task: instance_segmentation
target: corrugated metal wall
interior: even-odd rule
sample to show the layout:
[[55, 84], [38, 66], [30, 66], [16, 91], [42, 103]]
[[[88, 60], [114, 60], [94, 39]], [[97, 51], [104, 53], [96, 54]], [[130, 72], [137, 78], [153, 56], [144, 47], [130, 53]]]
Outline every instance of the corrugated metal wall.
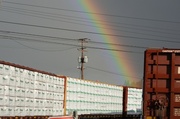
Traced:
[[149, 49], [145, 51], [144, 80], [144, 88], [143, 97], [144, 103], [143, 107], [144, 113], [144, 119], [145, 119], [149, 116], [154, 116], [165, 119], [179, 119], [180, 117], [180, 50], [174, 49]]
[[[20, 118], [47, 118], [50, 116], [56, 116], [72, 114], [73, 111], [77, 111], [79, 115], [84, 114], [110, 114], [109, 117], [112, 114], [117, 114], [121, 116], [125, 111], [125, 116], [127, 116], [127, 112], [133, 110], [133, 114], [137, 114], [137, 109], [138, 111], [141, 105], [142, 96], [142, 89], [131, 88], [127, 87], [112, 85], [93, 81], [83, 80], [68, 77], [64, 76], [58, 76], [54, 74], [14, 64], [2, 61], [0, 61], [0, 117], [7, 118], [15, 117]], [[124, 90], [125, 88], [130, 90]], [[124, 101], [127, 104], [123, 104]], [[135, 100], [135, 104], [133, 103]]]

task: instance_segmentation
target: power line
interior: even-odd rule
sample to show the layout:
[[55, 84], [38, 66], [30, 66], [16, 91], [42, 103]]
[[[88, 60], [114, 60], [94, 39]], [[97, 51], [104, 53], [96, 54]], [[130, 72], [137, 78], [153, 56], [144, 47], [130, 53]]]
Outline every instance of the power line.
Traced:
[[[69, 20], [69, 18], [64, 18], [62, 19], [67, 19], [67, 20], [63, 20], [51, 18], [44, 17], [39, 15], [34, 15], [30, 14], [30, 15], [26, 13], [20, 13], [13, 10], [14, 11], [5, 10], [1, 10], [4, 11], [14, 13], [25, 15], [36, 17], [41, 18], [53, 20], [64, 22], [74, 24], [83, 25], [93, 27], [97, 27], [93, 25], [91, 25], [80, 23], [70, 21], [66, 21]], [[171, 39], [180, 39], [178, 38], [170, 37], [158, 35], [151, 34], [145, 33], [136, 32], [132, 31], [123, 30], [112, 28], [105, 27], [99, 26], [98, 28], [106, 29], [110, 29], [118, 31], [122, 31], [124, 32], [137, 34], [146, 35], [159, 37]], [[148, 31], [152, 32], [161, 33], [174, 35], [178, 35], [180, 34], [166, 32], [154, 30], [151, 30], [139, 28], [133, 28], [129, 27], [121, 26], [121, 28], [125, 28], [139, 30]], [[118, 25], [114, 25], [112, 26], [116, 26]], [[108, 25], [107, 23], [106, 25]]]
[[112, 17], [125, 18], [131, 19], [142, 20], [149, 21], [160, 22], [171, 23], [175, 23], [179, 24], [180, 22], [178, 21], [171, 21], [159, 19], [144, 18], [135, 17], [127, 16], [120, 15], [108, 14], [101, 13], [89, 12], [83, 11], [73, 10], [67, 9], [57, 8], [44, 6], [36, 5], [22, 3], [14, 2], [4, 1], [2, 2], [8, 3], [22, 5], [34, 7], [43, 8], [50, 9], [59, 10], [73, 12], [80, 13], [91, 14], [100, 15]]
[[[24, 38], [11, 36], [4, 35], [0, 35], [1, 38], [15, 40], [27, 41], [40, 42], [46, 43], [57, 44], [66, 45], [70, 46], [74, 46], [78, 47], [78, 45], [63, 43], [56, 42], [50, 41], [45, 41], [33, 39], [28, 38]], [[93, 47], [87, 46], [87, 48], [96, 49], [101, 50], [105, 50], [116, 51], [130, 53], [141, 53], [141, 54], [144, 52], [138, 52], [125, 50], [113, 49], [107, 48], [97, 47]]]
[[176, 43], [180, 43], [180, 41], [175, 41], [165, 40], [157, 39], [149, 38], [145, 38], [133, 36], [121, 35], [113, 34], [105, 33], [93, 32], [87, 31], [77, 30], [71, 29], [61, 28], [53, 27], [38, 25], [33, 24], [19, 23], [15, 22], [5, 21], [0, 20], [0, 22], [5, 23], [20, 25], [27, 26], [36, 27], [49, 29], [60, 30], [68, 31], [71, 32], [69, 31], [73, 32], [84, 33], [92, 34], [101, 35], [112, 36], [117, 37], [121, 37], [135, 39], [145, 40], [152, 41], [159, 41], [163, 42]]
[[[65, 15], [63, 14], [58, 14], [41, 11], [33, 10], [26, 9], [13, 7], [10, 6], [4, 6], [0, 9], [4, 9], [4, 7], [5, 7], [5, 11], [10, 10], [12, 10], [9, 12], [19, 11], [15, 13], [17, 13], [22, 14], [22, 12], [27, 13], [40, 15], [45, 16], [59, 18], [68, 20], [79, 21], [77, 22], [93, 23], [99, 24], [111, 26], [129, 28], [133, 29], [131, 28], [133, 27], [129, 27], [119, 26], [119, 24], [127, 25], [132, 26], [138, 27], [149, 28], [153, 29], [166, 30], [175, 31], [179, 31], [179, 30], [163, 28], [155, 27], [146, 26], [131, 24], [116, 22], [108, 21], [108, 22], [106, 21], [93, 19], [93, 22], [90, 19], [76, 16]], [[148, 30], [146, 29], [138, 29], [141, 30]], [[158, 32], [156, 31], [158, 30], [154, 31], [154, 32]], [[58, 19], [53, 19], [56, 20]], [[86, 25], [88, 24], [83, 24]], [[21, 13], [19, 13], [20, 11]], [[38, 17], [37, 15], [36, 17]], [[10, 8], [12, 9], [9, 9]]]
[[142, 79], [139, 77], [130, 76], [126, 75], [117, 73], [105, 70], [99, 69], [100, 68], [96, 68], [89, 66], [85, 66], [88, 68], [92, 69], [103, 72], [112, 74], [121, 76], [126, 77], [134, 78], [138, 79]]
[[[30, 49], [41, 51], [52, 52], [57, 52], [58, 50], [58, 52], [70, 50], [76, 48], [78, 47], [65, 48], [67, 49], [59, 50], [55, 49], [57, 50], [48, 50], [42, 49], [31, 47], [22, 43], [15, 40], [13, 40], [11, 41], [17, 42], [17, 43]], [[10, 40], [11, 40], [11, 39], [10, 38]]]
[[[61, 37], [48, 36], [44, 35], [31, 34], [27, 33], [16, 32], [8, 31], [0, 30], [0, 32], [7, 34], [15, 35], [19, 34], [17, 35], [21, 35], [33, 37], [47, 38], [53, 40], [65, 40], [68, 41], [66, 40], [71, 41], [79, 41], [77, 39], [73, 39]], [[131, 45], [127, 45], [114, 43], [105, 42], [107, 43], [103, 42], [99, 42], [90, 40], [89, 43], [99, 44], [106, 45], [113, 45], [126, 47], [141, 48], [145, 49], [148, 47], [137, 46]]]

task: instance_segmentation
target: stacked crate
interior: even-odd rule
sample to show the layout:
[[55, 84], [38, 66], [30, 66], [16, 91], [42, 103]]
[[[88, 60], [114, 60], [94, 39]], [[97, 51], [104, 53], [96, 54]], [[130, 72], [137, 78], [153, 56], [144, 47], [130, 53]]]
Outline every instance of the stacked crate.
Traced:
[[69, 114], [73, 112], [73, 111], [77, 111], [79, 115], [80, 114], [92, 114], [99, 113], [97, 114], [104, 113], [122, 113], [122, 109], [123, 91], [123, 87], [116, 86], [112, 85], [95, 82], [85, 80], [81, 80], [73, 78], [67, 78], [67, 87], [66, 114]]
[[129, 114], [133, 114], [136, 113], [134, 114], [140, 113], [141, 115], [142, 111], [142, 89], [132, 88], [128, 88], [128, 97], [127, 106], [127, 110]]
[[64, 80], [65, 79], [54, 76], [21, 68], [4, 64], [0, 64], [0, 112], [0, 116], [35, 116], [56, 115], [63, 115], [63, 111], [64, 89]]

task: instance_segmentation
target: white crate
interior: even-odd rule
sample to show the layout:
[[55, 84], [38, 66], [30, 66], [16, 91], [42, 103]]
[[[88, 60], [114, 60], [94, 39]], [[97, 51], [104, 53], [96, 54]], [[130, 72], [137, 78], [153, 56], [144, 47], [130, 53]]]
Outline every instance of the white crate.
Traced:
[[4, 85], [9, 85], [9, 76], [8, 75], [4, 75], [2, 78], [4, 83]]
[[15, 91], [15, 87], [9, 87], [9, 95], [12, 96], [16, 96]]
[[16, 77], [14, 76], [16, 76], [15, 71], [15, 67], [14, 66], [10, 66], [10, 76]]
[[5, 104], [4, 101], [5, 100], [3, 95], [0, 95], [0, 107], [4, 105]]
[[27, 107], [31, 105], [30, 100], [30, 98], [25, 98], [25, 107]]
[[20, 77], [20, 69], [16, 67], [15, 68], [15, 75], [16, 77]]
[[54, 104], [53, 106], [53, 100], [50, 100], [49, 103], [50, 104], [49, 107], [53, 108]]
[[54, 79], [53, 81], [53, 76], [49, 76], [49, 83], [50, 83], [54, 84], [53, 83]]
[[49, 75], [45, 75], [44, 77], [44, 81], [48, 83], [51, 83], [49, 79]]
[[25, 98], [21, 97], [20, 100], [21, 101], [20, 106], [24, 107], [25, 105]]
[[8, 65], [4, 65], [4, 73], [5, 75], [9, 75], [10, 73], [10, 66]]
[[12, 86], [16, 86], [16, 77], [14, 77], [10, 76], [9, 79], [9, 85]]
[[34, 90], [34, 98], [39, 98], [39, 95], [38, 90]]
[[4, 95], [4, 85], [0, 85], [0, 95]]
[[0, 74], [0, 85], [4, 85], [3, 75]]
[[9, 96], [4, 96], [4, 104], [5, 106], [9, 106]]
[[25, 107], [24, 109], [25, 113], [24, 111], [25, 115], [29, 116], [29, 112], [30, 114], [29, 109], [30, 111], [29, 107]]
[[16, 87], [20, 87], [21, 86], [20, 82], [20, 78], [18, 77], [16, 77]]
[[34, 116], [34, 108], [32, 107], [28, 107], [29, 111], [29, 116]]
[[30, 80], [26, 79], [24, 81], [24, 88], [28, 88], [29, 90], [30, 86]]
[[46, 86], [47, 88], [46, 83], [42, 82], [42, 87], [41, 88], [42, 90], [46, 90]]
[[24, 73], [24, 69], [19, 68], [19, 75], [21, 78], [25, 78], [23, 77]]
[[34, 89], [37, 89], [35, 90], [40, 89], [39, 84], [40, 86], [39, 82], [40, 83], [39, 81], [35, 81], [34, 84]]
[[50, 115], [49, 112], [48, 108], [44, 108], [45, 114], [43, 115]]
[[34, 81], [30, 81], [29, 87], [30, 89], [34, 89]]
[[30, 107], [34, 107], [34, 100], [35, 99], [31, 98], [29, 100], [30, 106], [29, 104]]
[[15, 100], [15, 107], [20, 106], [21, 106], [21, 98], [20, 97], [16, 97]]
[[47, 108], [47, 111], [49, 115], [53, 115], [53, 111], [52, 108]]
[[15, 103], [16, 97], [9, 97], [9, 106], [15, 106]]
[[33, 112], [34, 112], [33, 116], [37, 116], [38, 114], [38, 109], [39, 108], [35, 107]]
[[34, 107], [37, 107], [35, 108], [39, 107], [39, 99], [34, 99]]
[[2, 64], [0, 64], [0, 75], [3, 75], [4, 73], [4, 65]]
[[16, 87], [15, 91], [15, 95], [18, 96], [22, 97], [21, 96], [21, 88]]
[[20, 110], [21, 116], [25, 116], [26, 115], [25, 111], [25, 107], [20, 107]]
[[45, 74], [39, 73], [39, 81], [43, 82], [45, 78]]
[[4, 95], [9, 96], [9, 86], [4, 86]]
[[5, 113], [5, 111], [4, 106], [0, 106], [0, 116], [6, 116]]
[[57, 84], [57, 77], [53, 76], [53, 84]]
[[25, 97], [26, 89], [22, 88], [21, 89], [21, 97]]
[[50, 100], [45, 100], [45, 104], [44, 104], [46, 108], [50, 107]]
[[31, 92], [30, 91], [31, 89], [25, 89], [25, 97], [30, 97], [31, 96]]
[[42, 91], [41, 94], [43, 99], [46, 99], [46, 91]]
[[14, 110], [15, 116], [21, 116], [20, 113], [20, 109], [19, 108], [21, 107], [14, 107]]
[[[24, 78], [20, 78], [20, 87], [24, 88], [25, 79]], [[18, 83], [18, 85], [19, 85], [19, 84]]]

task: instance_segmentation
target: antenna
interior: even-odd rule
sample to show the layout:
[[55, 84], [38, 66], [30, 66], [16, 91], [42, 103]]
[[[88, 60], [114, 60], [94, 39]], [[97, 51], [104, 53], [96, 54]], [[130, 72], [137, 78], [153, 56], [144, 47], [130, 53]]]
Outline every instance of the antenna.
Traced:
[[81, 52], [81, 56], [79, 56], [78, 61], [79, 64], [78, 69], [82, 70], [81, 71], [81, 79], [84, 79], [84, 63], [87, 63], [88, 61], [88, 57], [84, 55], [86, 54], [84, 54], [86, 51], [85, 43], [89, 43], [88, 42], [89, 39], [85, 38], [81, 39], [79, 39], [81, 46], [81, 47], [77, 49]]

